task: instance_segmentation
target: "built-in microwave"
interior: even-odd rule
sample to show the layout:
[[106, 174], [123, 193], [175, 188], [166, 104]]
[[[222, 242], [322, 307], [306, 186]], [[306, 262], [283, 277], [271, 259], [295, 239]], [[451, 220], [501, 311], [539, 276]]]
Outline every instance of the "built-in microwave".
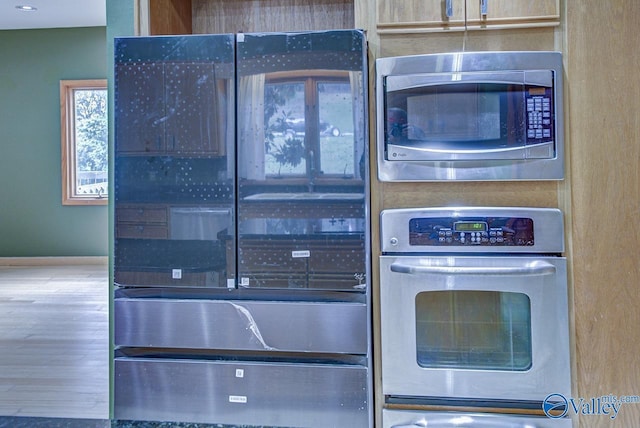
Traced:
[[564, 178], [563, 74], [562, 57], [559, 52], [464, 52], [379, 58], [376, 62], [377, 140], [378, 176], [381, 181], [497, 180], [560, 180]]

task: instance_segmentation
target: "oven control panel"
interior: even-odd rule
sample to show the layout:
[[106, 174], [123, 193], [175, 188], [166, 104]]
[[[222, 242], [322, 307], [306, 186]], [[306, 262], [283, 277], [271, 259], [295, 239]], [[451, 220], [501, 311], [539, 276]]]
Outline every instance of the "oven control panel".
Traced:
[[455, 246], [489, 246], [493, 247], [508, 246], [534, 246], [534, 233], [533, 222], [532, 218], [512, 217], [464, 217], [460, 218], [442, 217], [412, 218], [409, 222], [409, 246], [436, 246], [440, 247]]

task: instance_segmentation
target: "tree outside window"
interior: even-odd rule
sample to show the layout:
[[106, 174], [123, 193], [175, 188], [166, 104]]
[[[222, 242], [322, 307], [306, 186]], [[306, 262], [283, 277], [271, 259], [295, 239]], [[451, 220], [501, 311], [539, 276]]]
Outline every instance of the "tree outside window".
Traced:
[[107, 112], [107, 80], [99, 79], [97, 80], [61, 80], [60, 85], [61, 110], [62, 162], [62, 205], [103, 205], [107, 203], [108, 187], [108, 135]]

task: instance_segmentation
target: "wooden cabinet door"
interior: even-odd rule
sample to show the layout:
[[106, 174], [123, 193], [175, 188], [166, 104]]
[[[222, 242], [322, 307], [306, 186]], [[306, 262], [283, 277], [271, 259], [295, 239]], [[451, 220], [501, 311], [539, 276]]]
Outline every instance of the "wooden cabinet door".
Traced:
[[150, 63], [146, 64], [134, 63], [119, 64], [116, 71], [118, 83], [117, 87], [118, 107], [116, 113], [119, 117], [116, 133], [116, 149], [118, 153], [171, 154], [219, 154], [220, 116], [213, 63], [188, 63]]
[[163, 206], [127, 205], [118, 205], [115, 211], [115, 233], [117, 238], [157, 239], [169, 239], [167, 207]]
[[[559, 0], [466, 0], [467, 24], [468, 29], [495, 29], [506, 28], [558, 26], [560, 21], [559, 10]], [[484, 3], [486, 6], [486, 10], [481, 10]]]
[[115, 131], [116, 153], [144, 153], [151, 154], [163, 152], [165, 147], [164, 130], [165, 115], [163, 65], [158, 63], [125, 62], [116, 65], [115, 77], [116, 83], [115, 89], [117, 125]]
[[178, 154], [218, 154], [221, 132], [220, 109], [225, 107], [218, 105], [217, 89], [214, 70], [214, 62], [178, 62], [165, 64], [165, 97], [167, 109], [165, 135], [167, 152]]
[[115, 211], [116, 222], [141, 223], [161, 223], [166, 224], [168, 221], [167, 209], [165, 206], [125, 205], [119, 204]]
[[377, 0], [378, 14], [377, 30], [380, 34], [393, 34], [416, 33], [436, 31], [465, 30], [465, 0]]

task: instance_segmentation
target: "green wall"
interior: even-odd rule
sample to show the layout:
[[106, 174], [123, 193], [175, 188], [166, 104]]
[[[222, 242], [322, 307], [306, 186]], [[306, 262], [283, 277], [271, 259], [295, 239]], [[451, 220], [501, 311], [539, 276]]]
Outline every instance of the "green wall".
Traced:
[[105, 27], [29, 30], [0, 30], [0, 257], [45, 256], [106, 256], [108, 252], [108, 208], [104, 206], [62, 206], [59, 80], [67, 79], [107, 78], [107, 52]]

